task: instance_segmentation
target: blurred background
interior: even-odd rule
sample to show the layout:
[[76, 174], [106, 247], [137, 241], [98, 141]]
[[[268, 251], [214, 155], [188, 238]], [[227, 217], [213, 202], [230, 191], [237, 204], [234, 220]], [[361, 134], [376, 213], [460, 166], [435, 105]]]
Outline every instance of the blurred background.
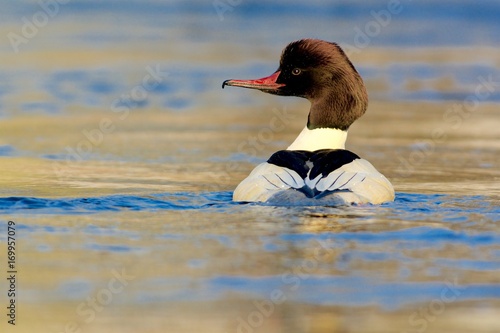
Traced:
[[[281, 51], [290, 41], [309, 37], [338, 42], [344, 47], [368, 83], [376, 82], [370, 90], [371, 100], [461, 100], [469, 94], [479, 75], [498, 77], [498, 56], [495, 49], [500, 42], [498, 17], [500, 5], [497, 1], [369, 1], [311, 1], [307, 3], [291, 1], [275, 1], [271, 3], [237, 0], [189, 1], [95, 1], [65, 0], [60, 2], [48, 1], [7, 1], [1, 14], [2, 85], [1, 90], [2, 115], [25, 113], [64, 114], [72, 107], [102, 108], [111, 104], [113, 100], [140, 82], [146, 66], [159, 65], [169, 76], [136, 108], [161, 107], [167, 112], [187, 112], [195, 108], [222, 106], [232, 102], [257, 103], [267, 97], [236, 91], [228, 93], [220, 90], [221, 81], [229, 77], [263, 75], [276, 69]], [[499, 96], [496, 90], [487, 100], [498, 100]], [[28, 89], [32, 94], [20, 97]]]
[[[498, 51], [500, 4], [496, 1], [369, 1], [314, 1], [304, 2], [276, 1], [269, 3], [237, 0], [189, 1], [111, 1], [10, 1], [5, 3], [0, 18], [1, 45], [0, 117], [13, 122], [20, 116], [24, 129], [4, 122], [1, 155], [31, 156], [58, 159], [70, 158], [66, 145], [77, 146], [82, 128], [74, 128], [75, 121], [82, 125], [91, 113], [110, 118], [117, 127], [112, 133], [123, 133], [132, 121], [117, 109], [129, 109], [134, 117], [156, 110], [177, 129], [194, 124], [190, 117], [199, 119], [205, 117], [204, 126], [249, 124], [255, 117], [245, 118], [245, 112], [237, 113], [237, 107], [247, 107], [256, 111], [296, 104], [299, 110], [309, 108], [306, 101], [251, 93], [239, 89], [221, 90], [221, 82], [228, 78], [244, 78], [263, 77], [277, 68], [281, 50], [291, 41], [308, 37], [338, 42], [346, 50], [367, 84], [371, 101], [420, 101], [425, 102], [464, 101], [484, 79], [496, 82], [480, 102], [497, 102], [500, 97], [497, 81], [500, 76]], [[168, 158], [160, 149], [134, 151], [121, 141], [110, 144], [111, 138], [101, 145], [81, 150], [78, 156], [83, 159], [94, 158], [131, 159], [135, 156], [157, 161]], [[55, 126], [69, 120], [57, 132], [34, 135], [25, 126], [39, 115], [46, 121], [57, 119]], [[165, 148], [170, 155], [180, 155], [195, 148], [184, 142], [171, 140]], [[163, 76], [146, 91], [136, 88], [148, 74], [149, 67]], [[223, 110], [224, 121], [213, 121], [217, 110]], [[173, 125], [174, 119], [178, 119], [182, 124]], [[160, 145], [165, 141], [155, 140]]]
[[[392, 332], [499, 332], [500, 260], [499, 200], [500, 196], [499, 126], [500, 78], [500, 2], [459, 0], [293, 1], [211, 0], [173, 1], [147, 0], [19, 0], [2, 2], [0, 21], [0, 226], [13, 219], [18, 225], [19, 304], [18, 326], [10, 327], [3, 318], [0, 327], [10, 332]], [[273, 96], [243, 89], [221, 88], [223, 80], [265, 77], [277, 69], [281, 51], [289, 42], [303, 38], [318, 38], [340, 43], [363, 78], [371, 98], [368, 112], [350, 128], [347, 148], [371, 161], [396, 186], [396, 202], [376, 207], [327, 208], [285, 208], [235, 204], [230, 201], [233, 188], [260, 162], [287, 146], [304, 126], [309, 103], [302, 99]], [[255, 141], [275, 116], [284, 123], [283, 130]], [[110, 289], [109, 282], [122, 275], [121, 283]], [[2, 295], [2, 307], [9, 301]]]

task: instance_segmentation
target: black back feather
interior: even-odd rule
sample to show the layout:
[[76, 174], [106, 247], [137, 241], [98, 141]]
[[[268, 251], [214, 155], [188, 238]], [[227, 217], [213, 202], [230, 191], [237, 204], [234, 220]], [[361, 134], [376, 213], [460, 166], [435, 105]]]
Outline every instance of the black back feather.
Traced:
[[307, 176], [310, 169], [309, 179], [315, 179], [320, 174], [325, 177], [332, 172], [346, 164], [350, 163], [356, 159], [361, 157], [350, 151], [342, 149], [323, 149], [312, 152], [300, 150], [282, 150], [275, 153], [268, 159], [268, 163], [293, 170], [299, 174], [304, 180]]

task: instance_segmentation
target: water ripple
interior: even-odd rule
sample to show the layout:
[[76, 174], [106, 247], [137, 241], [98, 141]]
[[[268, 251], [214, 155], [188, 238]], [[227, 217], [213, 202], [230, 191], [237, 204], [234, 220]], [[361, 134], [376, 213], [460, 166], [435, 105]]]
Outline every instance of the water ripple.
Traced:
[[132, 211], [180, 210], [184, 210], [201, 209], [211, 207], [215, 207], [231, 203], [231, 192], [211, 192], [207, 193], [178, 193], [156, 194], [145, 196], [123, 195], [114, 195], [98, 197], [80, 198], [47, 198], [25, 197], [12, 197], [0, 198], [0, 212], [9, 213], [22, 211], [24, 213], [42, 213], [57, 214], [117, 211], [127, 210]]
[[[492, 222], [500, 221], [500, 209], [491, 198], [476, 196], [456, 196], [436, 194], [397, 193], [395, 202], [374, 206], [369, 205], [348, 207], [289, 207], [285, 209], [276, 206], [275, 213], [286, 219], [292, 219], [296, 217], [319, 217], [351, 216], [366, 220], [375, 217], [396, 221], [406, 221], [414, 223], [429, 223], [436, 222], [445, 223], [451, 226], [456, 224], [465, 225], [472, 223], [480, 230], [480, 226]], [[49, 214], [80, 214], [127, 211], [202, 211], [206, 209], [211, 209], [225, 213], [229, 213], [240, 210], [233, 208], [238, 207], [249, 210], [261, 209], [268, 212], [264, 206], [257, 204], [242, 204], [232, 202], [232, 191], [222, 192], [185, 192], [144, 195], [112, 195], [96, 197], [52, 198], [22, 197], [10, 197], [0, 198], [0, 213]], [[456, 239], [462, 237], [458, 231], [437, 231], [432, 229], [427, 231], [432, 239]], [[393, 237], [399, 237], [396, 231]]]

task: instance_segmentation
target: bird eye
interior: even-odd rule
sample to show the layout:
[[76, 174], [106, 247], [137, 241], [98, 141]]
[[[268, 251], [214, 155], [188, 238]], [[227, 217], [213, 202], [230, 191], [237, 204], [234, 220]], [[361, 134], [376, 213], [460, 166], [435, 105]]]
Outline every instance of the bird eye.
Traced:
[[301, 73], [301, 69], [297, 68], [295, 68], [292, 70], [292, 74], [295, 75], [299, 75]]

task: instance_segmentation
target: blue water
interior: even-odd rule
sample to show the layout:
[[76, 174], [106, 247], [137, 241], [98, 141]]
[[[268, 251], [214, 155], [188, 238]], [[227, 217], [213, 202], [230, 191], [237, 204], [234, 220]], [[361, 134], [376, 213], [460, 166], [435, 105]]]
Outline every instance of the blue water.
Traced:
[[[97, 29], [90, 25], [84, 26], [78, 34], [64, 32], [62, 27], [53, 38], [67, 46], [92, 50], [111, 46], [122, 47], [136, 43], [168, 43], [173, 49], [186, 47], [187, 52], [194, 53], [206, 43], [230, 42], [238, 49], [250, 48], [256, 41], [261, 47], [276, 48], [276, 59], [281, 49], [290, 41], [305, 37], [315, 37], [338, 42], [346, 47], [355, 46], [360, 50], [381, 47], [418, 49], [422, 47], [471, 47], [482, 46], [497, 47], [500, 42], [500, 4], [496, 1], [444, 1], [401, 1], [401, 11], [391, 16], [390, 20], [364, 42], [357, 42], [359, 31], [366, 31], [365, 25], [375, 20], [373, 13], [387, 10], [388, 1], [325, 3], [319, 0], [308, 3], [278, 1], [272, 4], [255, 1], [243, 1], [227, 10], [220, 20], [212, 1], [196, 1], [185, 3], [178, 1], [163, 3], [156, 1], [73, 1], [59, 7], [58, 14], [39, 30], [33, 41], [19, 46], [20, 53], [28, 53], [46, 43], [50, 45], [55, 42], [43, 30], [58, 25], [63, 27], [70, 22], [83, 23], [90, 20], [100, 23], [108, 17], [119, 23], [133, 21], [134, 25], [120, 25], [120, 29]], [[37, 69], [26, 70], [2, 68], [0, 74], [0, 105], [6, 96], [15, 95], [30, 87], [49, 97], [47, 101], [19, 102], [19, 112], [55, 114], [65, 113], [68, 105], [83, 105], [91, 107], [110, 105], [112, 100], [135, 84], [126, 74], [122, 67], [89, 69], [63, 69], [47, 74]], [[383, 78], [391, 84], [388, 90], [370, 94], [371, 99], [412, 101], [431, 100], [464, 100], [470, 92], [470, 86], [478, 84], [478, 77], [492, 76], [496, 82], [500, 76], [496, 63], [472, 61], [468, 63], [435, 63], [394, 64], [390, 66], [359, 67], [364, 78]], [[234, 75], [245, 77], [262, 76], [277, 68], [277, 60], [273, 63], [255, 59], [245, 64], [228, 64], [218, 63], [196, 64], [180, 61], [159, 63], [169, 74], [168, 78], [151, 92], [149, 98], [134, 105], [138, 109], [156, 106], [182, 111], [202, 107], [207, 103], [207, 97], [219, 89], [222, 81]], [[29, 1], [7, 3], [1, 23], [20, 35], [24, 17], [29, 19], [34, 13], [43, 10]], [[405, 91], [402, 87], [403, 81], [409, 78], [419, 80], [434, 79], [446, 77], [456, 82], [458, 91], [441, 92], [429, 87], [416, 91]], [[239, 104], [258, 103], [246, 94], [235, 93], [237, 97], [243, 99]], [[218, 99], [225, 104], [234, 103], [234, 96], [220, 93]], [[495, 91], [482, 101], [500, 101], [499, 92]], [[0, 46], [6, 52], [13, 52], [6, 38]], [[0, 108], [0, 117], [10, 114], [10, 108]], [[141, 28], [139, 37], [134, 31], [135, 24]], [[245, 33], [250, 26], [252, 34]], [[188, 98], [197, 94], [197, 99]]]
[[[252, 298], [266, 298], [274, 289], [280, 289], [290, 300], [321, 305], [364, 306], [376, 304], [389, 312], [416, 303], [426, 303], [451, 285], [457, 286], [461, 301], [497, 299], [500, 295], [500, 285], [463, 280], [469, 272], [494, 272], [500, 269], [498, 246], [500, 242], [500, 207], [496, 201], [480, 196], [461, 196], [430, 194], [397, 193], [395, 202], [376, 206], [330, 208], [326, 207], [269, 207], [256, 204], [240, 204], [231, 201], [231, 192], [214, 192], [196, 193], [184, 192], [156, 194], [145, 196], [122, 195], [82, 198], [44, 198], [14, 197], [0, 198], [0, 214], [15, 217], [18, 233], [25, 235], [69, 235], [76, 231], [95, 240], [86, 245], [85, 251], [140, 255], [149, 249], [143, 245], [135, 245], [126, 239], [139, 239], [142, 235], [137, 232], [126, 232], [119, 227], [73, 226], [46, 227], [30, 224], [30, 215], [63, 215], [95, 214], [137, 212], [154, 212], [160, 216], [168, 216], [169, 212], [186, 212], [191, 225], [201, 224], [208, 232], [197, 236], [191, 235], [182, 227], [187, 220], [172, 221], [167, 232], [156, 236], [165, 240], [166, 249], [178, 242], [190, 242], [197, 238], [215, 240], [227, 251], [242, 251], [238, 236], [226, 234], [232, 229], [233, 221], [238, 221], [238, 225], [258, 233], [258, 241], [250, 251], [260, 254], [267, 253], [287, 257], [288, 248], [300, 249], [317, 248], [335, 250], [338, 258], [329, 266], [321, 261], [305, 263], [307, 259], [297, 258], [282, 264], [282, 273], [259, 276], [252, 276], [217, 274], [213, 276], [145, 279], [137, 283], [145, 289], [134, 297], [138, 304], [184, 301], [215, 301], [230, 293]], [[83, 297], [91, 287], [84, 277], [58, 286], [62, 299], [73, 300]], [[333, 223], [343, 226], [344, 230], [301, 231], [301, 218], [311, 218], [326, 225]], [[422, 263], [418, 254], [423, 249], [436, 255], [426, 258], [425, 273], [432, 280], [419, 282], [412, 281]], [[399, 267], [394, 276], [384, 276], [384, 269], [377, 272], [368, 267], [359, 266], [360, 262], [371, 264], [397, 263]], [[467, 258], [453, 259], [439, 253], [446, 248], [460, 248], [465, 246], [470, 249]], [[187, 264], [195, 270], [209, 270], [214, 258], [201, 259], [194, 257]], [[98, 241], [99, 237], [117, 238], [118, 243], [105, 244]], [[301, 275], [291, 272], [297, 266], [304, 267]], [[214, 213], [224, 215], [224, 221], [214, 219]], [[39, 248], [44, 252], [50, 252], [52, 245]], [[327, 272], [333, 269], [337, 271], [333, 276]], [[142, 221], [147, 228], [148, 218]]]
[[[479, 86], [481, 78], [486, 79], [491, 76], [493, 82], [497, 82], [500, 75], [500, 69], [493, 64], [478, 64], [473, 62], [469, 64], [443, 65], [433, 64], [415, 64], [393, 65], [387, 68], [378, 66], [368, 67], [359, 66], [359, 72], [366, 80], [375, 79], [383, 79], [390, 83], [389, 89], [370, 93], [371, 100], [416, 101], [462, 101], [471, 95], [470, 87]], [[118, 68], [113, 70], [87, 70], [86, 72], [58, 71], [51, 76], [37, 75], [33, 79], [33, 73], [0, 73], [0, 78], [10, 81], [11, 94], [18, 94], [24, 90], [26, 80], [30, 80], [39, 92], [49, 97], [50, 101], [38, 102], [22, 102], [17, 106], [20, 110], [19, 114], [39, 114], [58, 115], [68, 113], [68, 106], [74, 105], [95, 108], [105, 106], [128, 107], [131, 102], [124, 98], [118, 105], [112, 103], [121, 93], [130, 89], [129, 79], [121, 73], [122, 69]], [[253, 98], [247, 94], [242, 93], [222, 94], [220, 88], [221, 82], [227, 78], [236, 75], [243, 77], [258, 77], [274, 70], [277, 65], [269, 62], [257, 65], [243, 66], [231, 70], [207, 67], [195, 68], [188, 64], [177, 64], [174, 69], [172, 63], [159, 63], [160, 67], [169, 72], [165, 80], [148, 93], [148, 98], [133, 102], [133, 107], [136, 112], [152, 107], [160, 107], [169, 112], [184, 112], [203, 107], [211, 95], [217, 94], [221, 102], [227, 105], [246, 106], [259, 103], [259, 99]], [[414, 91], [405, 89], [404, 82], [410, 78], [424, 82], [445, 77], [455, 83], [456, 91], [438, 91], [430, 85]], [[479, 102], [500, 102], [500, 92], [496, 89]], [[1, 108], [0, 117], [11, 116], [11, 108]], [[198, 96], [194, 100], [188, 96]]]
[[[218, 11], [214, 5], [214, 1], [204, 1], [198, 0], [186, 2], [179, 1], [159, 2], [154, 0], [100, 1], [73, 0], [61, 6], [54, 20], [73, 19], [81, 20], [91, 18], [97, 20], [102, 17], [110, 17], [118, 23], [131, 22], [152, 27], [150, 33], [140, 38], [147, 38], [153, 41], [162, 39], [160, 35], [162, 31], [176, 25], [180, 26], [185, 37], [196, 40], [201, 40], [222, 38], [230, 38], [235, 41], [250, 38], [245, 33], [249, 27], [255, 35], [265, 34], [264, 39], [275, 41], [284, 35], [297, 34], [311, 34], [321, 37], [338, 34], [347, 39], [357, 26], [364, 31], [365, 23], [376, 20], [373, 12], [388, 11], [388, 1], [380, 0], [367, 2], [363, 1], [336, 2], [310, 1], [306, 4], [298, 1], [276, 1], [271, 3], [259, 1], [219, 1], [230, 5]], [[416, 1], [402, 0], [391, 14], [389, 19], [385, 18], [381, 28], [383, 32], [372, 38], [372, 45], [402, 45], [406, 46], [495, 44], [500, 42], [498, 31], [500, 24], [497, 19], [500, 12], [500, 5], [496, 0], [472, 1]], [[128, 27], [121, 26], [122, 29], [114, 29], [98, 32], [83, 32], [76, 36], [81, 40], [101, 43], [129, 40], [135, 38], [126, 32]], [[2, 17], [3, 22], [16, 22], [23, 16], [29, 17], [40, 8], [31, 1], [6, 2]], [[346, 22], [351, 26], [343, 31], [336, 31], [340, 25], [343, 29]], [[285, 21], [295, 25], [281, 24]]]
[[0, 212], [5, 213], [18, 212], [35, 213], [51, 213], [55, 214], [76, 213], [95, 213], [111, 211], [124, 211], [128, 210], [135, 211], [181, 210], [195, 210], [211, 208], [222, 208], [226, 209], [237, 204], [232, 202], [232, 192], [201, 193], [177, 193], [155, 194], [148, 196], [114, 195], [103, 197], [75, 198], [59, 198], [55, 199], [20, 197], [16, 197], [0, 198]]
[[[187, 192], [175, 193], [153, 194], [147, 196], [121, 195], [115, 195], [100, 197], [76, 198], [46, 198], [24, 197], [10, 197], [0, 198], [0, 213], [4, 214], [15, 213], [30, 213], [34, 214], [45, 213], [59, 214], [96, 213], [123, 211], [159, 211], [208, 210], [212, 209], [217, 210], [230, 211], [236, 207], [236, 211], [243, 206], [253, 207], [257, 209], [263, 205], [254, 203], [237, 203], [232, 201], [232, 192], [207, 192], [203, 193]], [[398, 193], [394, 202], [376, 206], [368, 205], [363, 205], [358, 208], [362, 211], [377, 213], [386, 218], [391, 215], [402, 220], [420, 220], [424, 221], [436, 219], [436, 213], [443, 222], [467, 222], [469, 215], [473, 214], [474, 222], [479, 218], [486, 218], [492, 222], [500, 222], [500, 206], [495, 198], [491, 198], [479, 196], [457, 196], [441, 194], [430, 194]], [[328, 214], [328, 210], [339, 211], [345, 208], [327, 207], [310, 207], [320, 213]], [[282, 209], [298, 212], [302, 211], [303, 207], [288, 207]], [[346, 208], [355, 211], [358, 207]], [[369, 218], [375, 217], [369, 214]], [[274, 208], [280, 210], [279, 206]]]

